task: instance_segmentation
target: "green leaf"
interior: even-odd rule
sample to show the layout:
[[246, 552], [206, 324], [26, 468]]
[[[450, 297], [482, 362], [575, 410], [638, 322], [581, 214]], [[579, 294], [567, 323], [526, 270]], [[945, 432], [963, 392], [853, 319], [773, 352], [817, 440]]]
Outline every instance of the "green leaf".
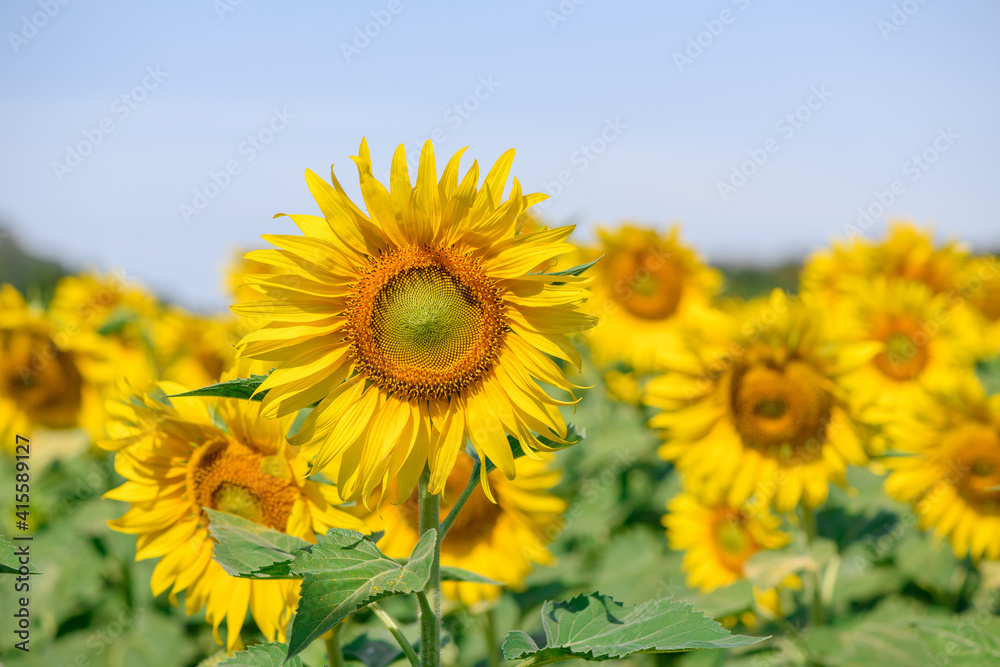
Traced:
[[440, 566], [440, 572], [442, 581], [458, 581], [475, 583], [502, 586], [502, 583], [478, 574], [456, 567]]
[[603, 255], [590, 262], [574, 266], [564, 270], [544, 274], [551, 276], [578, 276], [597, 264], [603, 257]]
[[139, 322], [138, 315], [133, 311], [129, 309], [117, 309], [108, 315], [104, 322], [97, 331], [101, 335], [105, 336], [117, 333], [130, 323]]
[[285, 579], [298, 578], [289, 573], [294, 551], [310, 549], [313, 545], [300, 538], [277, 531], [232, 514], [206, 509], [210, 520], [209, 529], [212, 535], [219, 543], [215, 545], [213, 557], [229, 575], [236, 577], [258, 579]]
[[267, 391], [253, 395], [259, 386], [267, 379], [268, 375], [260, 375], [252, 374], [247, 378], [239, 378], [178, 394], [169, 396], [165, 398], [188, 397], [211, 397], [234, 398], [247, 400], [262, 401]]
[[290, 635], [289, 657], [295, 655], [350, 614], [372, 602], [391, 596], [411, 593], [422, 589], [429, 579], [437, 531], [431, 530], [423, 535], [405, 565], [382, 554], [369, 538], [355, 531], [331, 528], [309, 552], [296, 552], [291, 572], [303, 578], [301, 597]]
[[[15, 546], [0, 535], [0, 574], [19, 574], [22, 566], [17, 555], [15, 553]], [[28, 566], [30, 574], [41, 574], [33, 564], [29, 563]], [[32, 544], [26, 541], [21, 544]]]
[[404, 655], [402, 650], [395, 644], [383, 640], [373, 639], [363, 634], [342, 647], [343, 657], [363, 663], [367, 667], [387, 667]]
[[976, 365], [976, 373], [981, 384], [984, 390], [987, 395], [992, 395], [1000, 393], [1000, 356], [991, 359], [978, 361]]
[[542, 622], [547, 641], [546, 648], [539, 648], [531, 637], [520, 631], [509, 633], [502, 648], [506, 659], [532, 659], [532, 665], [542, 665], [574, 658], [596, 661], [622, 658], [635, 653], [669, 652], [705, 648], [729, 648], [746, 646], [761, 641], [761, 638], [732, 635], [719, 624], [685, 603], [667, 598], [647, 601], [634, 607], [626, 607], [609, 597], [595, 593], [578, 596], [566, 602], [546, 602], [542, 609]]
[[[559, 443], [538, 433], [538, 440], [544, 444], [556, 450], [568, 448], [581, 442], [587, 435], [583, 432], [579, 432], [573, 424], [569, 424], [567, 428], [567, 437], [563, 439], [569, 444]], [[508, 435], [507, 439], [515, 460], [526, 455], [518, 439]], [[486, 461], [486, 467], [487, 473], [492, 472], [496, 467], [494, 463], [487, 458]]]
[[285, 663], [286, 657], [287, 645], [283, 643], [267, 643], [254, 645], [236, 653], [229, 659], [219, 663], [218, 667], [302, 667], [301, 660], [297, 657], [291, 657]]

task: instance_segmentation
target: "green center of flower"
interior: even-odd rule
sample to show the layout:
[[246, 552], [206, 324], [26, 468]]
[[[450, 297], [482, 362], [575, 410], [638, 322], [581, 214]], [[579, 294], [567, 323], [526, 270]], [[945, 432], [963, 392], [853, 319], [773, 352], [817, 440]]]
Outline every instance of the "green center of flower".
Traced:
[[264, 515], [260, 500], [246, 488], [235, 484], [223, 483], [216, 490], [213, 495], [214, 504], [217, 510], [240, 516], [256, 523], [262, 523]]
[[386, 358], [408, 367], [437, 370], [451, 367], [457, 361], [465, 357], [476, 345], [480, 338], [483, 327], [483, 315], [469, 291], [441, 267], [422, 267], [406, 271], [393, 278], [383, 289], [376, 300], [372, 321], [376, 340]]
[[786, 402], [780, 399], [765, 399], [758, 402], [755, 408], [756, 414], [764, 418], [771, 419], [777, 419], [781, 417], [787, 412], [788, 406]]
[[444, 400], [459, 394], [491, 371], [504, 347], [507, 325], [501, 289], [483, 270], [477, 259], [453, 246], [405, 246], [373, 258], [354, 288], [354, 294], [346, 309], [352, 360], [360, 373], [383, 390], [409, 398]]
[[874, 362], [877, 368], [888, 377], [897, 381], [906, 381], [911, 380], [921, 373], [928, 362], [928, 353], [926, 347], [916, 345], [910, 330], [914, 328], [911, 322], [899, 322], [894, 325], [906, 330], [890, 333], [885, 339], [885, 350], [875, 357]]

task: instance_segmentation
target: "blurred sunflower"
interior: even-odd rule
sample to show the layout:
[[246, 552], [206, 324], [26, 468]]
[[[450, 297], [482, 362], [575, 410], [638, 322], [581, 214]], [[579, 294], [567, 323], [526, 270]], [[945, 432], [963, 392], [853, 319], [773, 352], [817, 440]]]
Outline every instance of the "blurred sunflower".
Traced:
[[954, 293], [961, 285], [961, 279], [970, 258], [967, 248], [958, 242], [948, 241], [941, 245], [936, 244], [931, 230], [918, 228], [911, 223], [896, 222], [890, 224], [887, 236], [883, 241], [877, 242], [857, 237], [845, 243], [834, 243], [831, 248], [814, 254], [804, 265], [800, 282], [802, 292], [824, 297], [830, 305], [864, 292], [869, 281], [882, 276], [890, 282], [898, 281], [922, 283], [934, 294]]
[[980, 331], [967, 310], [950, 310], [947, 295], [934, 295], [923, 282], [891, 281], [881, 277], [869, 282], [864, 290], [858, 291], [841, 314], [836, 337], [851, 343], [874, 343], [880, 346], [879, 352], [865, 365], [846, 375], [842, 380], [864, 420], [868, 421], [872, 410], [895, 410], [928, 388], [947, 383], [958, 373], [967, 371], [984, 345]]
[[933, 529], [938, 536], [948, 538], [957, 557], [1000, 559], [1000, 394], [987, 397], [975, 377], [970, 374], [951, 384], [953, 391], [940, 387], [935, 393], [922, 396], [906, 406], [905, 414], [886, 425], [886, 432], [895, 455], [882, 461], [891, 471], [885, 483], [886, 491], [895, 499], [912, 503], [919, 517], [921, 529]]
[[[789, 543], [791, 537], [780, 529], [780, 519], [769, 512], [765, 506], [752, 508], [747, 505], [736, 507], [721, 500], [707, 501], [690, 492], [681, 492], [667, 503], [668, 512], [662, 519], [672, 549], [684, 552], [682, 568], [686, 573], [688, 585], [707, 593], [734, 583], [747, 577], [745, 567], [751, 556], [763, 550], [780, 549]], [[754, 603], [769, 617], [784, 617], [778, 589], [753, 586]], [[802, 584], [796, 575], [785, 576], [780, 585], [790, 588], [797, 588]], [[741, 615], [740, 619], [749, 627], [756, 627], [758, 621], [755, 614], [748, 612]]]
[[246, 282], [246, 276], [275, 274], [274, 267], [269, 264], [256, 261], [248, 258], [249, 251], [242, 250], [236, 252], [235, 256], [225, 269], [225, 285], [227, 293], [231, 298], [238, 302], [269, 300], [267, 295]]
[[214, 382], [233, 366], [235, 359], [235, 344], [238, 339], [234, 318], [198, 316], [175, 307], [164, 310], [151, 324], [151, 337], [160, 378], [193, 387], [203, 387]]
[[102, 376], [100, 359], [73, 347], [77, 341], [57, 330], [41, 308], [32, 308], [12, 285], [0, 285], [0, 432], [5, 448], [13, 452], [16, 434], [31, 436], [36, 429], [67, 429], [79, 427], [95, 430], [101, 427], [104, 413], [98, 388], [91, 380], [92, 375]]
[[586, 308], [601, 321], [585, 335], [596, 363], [607, 366], [622, 361], [640, 374], [658, 370], [658, 357], [671, 355], [670, 347], [676, 343], [678, 328], [711, 313], [711, 305], [721, 286], [721, 274], [705, 265], [694, 250], [680, 241], [680, 229], [674, 225], [666, 233], [625, 225], [614, 232], [600, 231], [600, 248], [584, 253], [589, 261], [604, 255], [595, 268], [594, 295]]
[[722, 496], [734, 507], [754, 496], [770, 500], [779, 511], [791, 511], [800, 500], [812, 508], [827, 498], [829, 481], [844, 484], [847, 463], [864, 464], [867, 459], [836, 382], [844, 373], [868, 361], [879, 346], [865, 343], [833, 346], [827, 338], [817, 312], [777, 291], [769, 298], [750, 302], [742, 313], [732, 313], [714, 345], [700, 340], [690, 346], [690, 354], [672, 360], [673, 368], [648, 382], [646, 404], [663, 409], [648, 424], [661, 430], [664, 443], [658, 452], [687, 475], [689, 484], [713, 497]]
[[[128, 481], [105, 496], [132, 504], [124, 516], [108, 523], [116, 531], [138, 535], [136, 559], [161, 558], [154, 571], [151, 584], [155, 596], [169, 589], [172, 603], [183, 590], [188, 615], [206, 606], [206, 618], [220, 644], [218, 629], [224, 619], [227, 627], [227, 650], [232, 651], [241, 645], [240, 633], [248, 607], [258, 627], [269, 641], [281, 641], [298, 599], [299, 582], [290, 580], [252, 580], [230, 577], [212, 557], [213, 545], [205, 508], [236, 514], [259, 524], [314, 542], [316, 534], [334, 526], [353, 529], [363, 528], [362, 521], [336, 507], [342, 502], [332, 486], [305, 480], [309, 462], [284, 439], [292, 418], [268, 420], [259, 417], [255, 403], [223, 399], [217, 402], [194, 398], [173, 398], [171, 404], [149, 394], [131, 402], [108, 405], [115, 420], [108, 425], [112, 439], [101, 444], [115, 453], [115, 470]], [[163, 382], [156, 387], [165, 394], [184, 392], [185, 386]]]
[[74, 341], [75, 346], [92, 348], [107, 347], [109, 341], [115, 345], [116, 364], [108, 367], [108, 376], [103, 379], [102, 385], [114, 387], [123, 376], [136, 389], [145, 390], [157, 379], [152, 349], [147, 328], [157, 315], [160, 307], [156, 299], [124, 274], [111, 273], [105, 276], [87, 274], [62, 278], [57, 284], [49, 308], [52, 319], [63, 334]]
[[565, 241], [572, 227], [518, 235], [524, 210], [545, 195], [523, 195], [515, 178], [508, 200], [502, 199], [514, 151], [503, 154], [477, 190], [478, 162], [458, 182], [460, 151], [448, 163], [439, 182], [431, 142], [423, 146], [415, 187], [410, 182], [402, 145], [392, 160], [391, 192], [374, 178], [367, 143], [363, 141], [356, 161], [368, 216], [352, 203], [334, 176], [332, 186], [308, 170], [305, 179], [324, 216], [289, 215], [304, 235], [263, 237], [281, 249], [251, 252], [247, 258], [277, 267], [278, 275], [245, 277], [272, 300], [238, 304], [232, 310], [245, 317], [267, 312], [271, 321], [239, 342], [238, 355], [264, 360], [277, 368], [257, 391], [268, 391], [261, 406], [265, 416], [282, 416], [319, 401], [294, 441], [316, 447], [315, 471], [340, 458], [337, 483], [346, 498], [368, 497], [376, 486], [395, 478], [402, 498], [409, 495], [426, 465], [430, 470], [430, 492], [442, 492], [467, 435], [481, 456], [488, 456], [509, 480], [516, 474], [507, 434], [517, 437], [528, 452], [551, 449], [534, 438], [533, 431], [557, 441], [568, 433], [558, 406], [573, 403], [549, 397], [538, 381], [566, 391], [574, 389], [549, 354], [580, 367], [580, 355], [566, 335], [593, 325], [593, 319], [579, 310], [588, 295], [587, 278], [530, 273], [535, 266], [574, 249]]
[[[490, 502], [480, 486], [474, 490], [442, 543], [441, 564], [471, 571], [515, 588], [521, 585], [535, 564], [550, 565], [555, 561], [546, 547], [558, 532], [567, 503], [549, 492], [559, 482], [560, 472], [551, 468], [551, 455], [545, 455], [542, 460], [523, 458], [518, 461], [518, 474], [514, 480], [507, 480], [495, 470], [489, 475], [497, 503]], [[366, 522], [375, 530], [384, 530], [385, 534], [378, 543], [379, 548], [389, 557], [408, 557], [419, 540], [419, 499], [415, 493], [400, 504], [383, 504], [379, 511], [366, 516]], [[473, 457], [462, 451], [446, 483], [440, 509], [440, 520], [444, 519], [466, 486], [473, 468]], [[497, 598], [502, 588], [494, 585], [446, 581], [441, 584], [444, 594], [467, 605]]]

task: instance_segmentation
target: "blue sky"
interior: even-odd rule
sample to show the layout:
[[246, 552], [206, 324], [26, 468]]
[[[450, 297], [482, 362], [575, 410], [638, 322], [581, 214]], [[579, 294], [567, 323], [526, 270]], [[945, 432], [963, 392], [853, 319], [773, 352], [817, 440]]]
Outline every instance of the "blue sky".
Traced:
[[686, 238], [712, 259], [766, 262], [799, 256], [843, 234], [865, 208], [876, 213], [861, 233], [879, 236], [887, 218], [910, 218], [985, 249], [1000, 244], [995, 210], [1000, 150], [1000, 39], [1000, 4], [986, 0], [711, 1], [698, 3], [575, 1], [439, 2], [380, 0], [347, 3], [208, 0], [160, 3], [9, 0], [0, 10], [1, 129], [5, 158], [0, 164], [0, 221], [33, 251], [81, 267], [120, 268], [172, 299], [201, 310], [226, 306], [220, 268], [237, 247], [259, 247], [259, 234], [291, 232], [290, 221], [270, 218], [276, 212], [316, 212], [302, 177], [306, 167], [325, 175], [331, 162], [350, 193], [358, 193], [353, 162], [361, 137], [367, 137], [378, 172], [385, 174], [395, 145], [405, 143], [414, 160], [423, 141], [435, 134], [439, 157], [469, 145], [466, 162], [490, 163], [510, 146], [518, 150], [513, 172], [527, 190], [556, 194], [540, 213], [553, 222], [576, 221], [585, 237], [597, 226], [627, 220], [659, 225], [680, 220]]

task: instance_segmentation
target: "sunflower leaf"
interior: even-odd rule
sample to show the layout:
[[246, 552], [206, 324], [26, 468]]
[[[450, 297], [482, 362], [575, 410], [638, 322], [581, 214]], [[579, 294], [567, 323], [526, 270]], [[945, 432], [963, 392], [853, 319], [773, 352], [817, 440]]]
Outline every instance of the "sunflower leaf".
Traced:
[[258, 387], [267, 379], [268, 375], [260, 375], [252, 374], [246, 378], [238, 378], [174, 395], [166, 396], [166, 398], [187, 397], [211, 397], [232, 398], [261, 401], [268, 391], [254, 394]]
[[405, 565], [384, 555], [368, 537], [355, 531], [332, 527], [309, 552], [296, 552], [291, 572], [303, 578], [300, 600], [290, 634], [288, 655], [293, 656], [305, 649], [309, 644], [352, 613], [372, 602], [391, 596], [411, 593], [422, 589], [429, 578], [437, 532], [433, 530], [424, 533]]
[[[549, 447], [556, 450], [564, 449], [577, 444], [583, 440], [586, 436], [584, 432], [578, 432], [574, 424], [569, 424], [567, 428], [567, 437], [564, 439], [568, 444], [557, 442], [542, 435], [537, 436], [539, 441]], [[516, 460], [526, 455], [518, 439], [508, 435], [507, 439], [512, 451], [513, 457]], [[486, 467], [487, 473], [492, 472], [497, 467], [488, 457], [486, 460]]]
[[[0, 574], [20, 574], [22, 565], [16, 553], [15, 546], [0, 535]], [[27, 566], [29, 574], [41, 574], [30, 562]]]
[[228, 574], [235, 577], [257, 579], [284, 579], [299, 578], [291, 574], [290, 567], [296, 551], [310, 549], [313, 545], [300, 538], [265, 527], [238, 516], [205, 508], [209, 518], [209, 531], [217, 541], [212, 555]]
[[599, 262], [603, 257], [603, 255], [592, 261], [571, 267], [567, 269], [559, 271], [547, 273], [544, 275], [555, 276], [579, 276]]
[[509, 633], [502, 646], [506, 659], [532, 659], [532, 665], [541, 665], [573, 658], [595, 661], [618, 659], [637, 653], [673, 652], [704, 648], [729, 648], [746, 646], [758, 642], [764, 638], [732, 635], [717, 622], [696, 611], [688, 604], [668, 598], [647, 601], [633, 607], [626, 607], [607, 596], [595, 593], [578, 596], [566, 602], [545, 602], [542, 609], [542, 622], [547, 642], [541, 649], [529, 635], [518, 631]]
[[387, 667], [404, 655], [399, 646], [383, 640], [370, 638], [368, 635], [362, 634], [343, 647], [343, 654], [345, 658], [360, 662], [367, 667]]
[[229, 659], [219, 663], [219, 667], [302, 667], [301, 660], [297, 657], [290, 658], [286, 664], [285, 660], [287, 645], [283, 643], [267, 643], [253, 645], [232, 655]]
[[1000, 356], [987, 360], [981, 360], [976, 363], [976, 374], [984, 390], [987, 395], [992, 395], [1000, 393]]
[[482, 575], [459, 568], [455, 567], [441, 566], [440, 571], [442, 581], [458, 581], [475, 583], [491, 585], [502, 586], [502, 583], [488, 578]]

